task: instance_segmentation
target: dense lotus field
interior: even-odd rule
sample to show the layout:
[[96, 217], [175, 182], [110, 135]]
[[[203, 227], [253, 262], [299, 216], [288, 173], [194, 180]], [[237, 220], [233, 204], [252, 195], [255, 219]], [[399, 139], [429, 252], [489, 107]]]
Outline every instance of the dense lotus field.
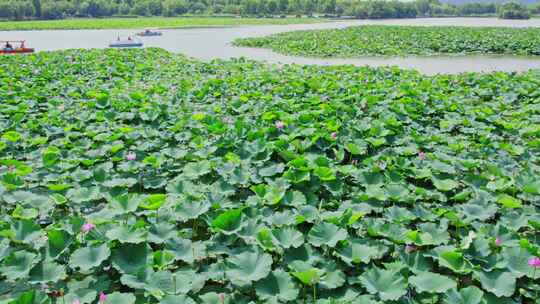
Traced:
[[539, 303], [540, 295], [540, 162], [540, 70], [521, 74], [500, 73], [426, 77], [418, 73], [388, 68], [269, 66], [247, 61], [198, 62], [157, 49], [69, 51], [0, 59], [0, 303], [115, 303], [205, 303], [209, 304], [274, 303], [366, 304], [379, 303]]
[[265, 37], [238, 39], [235, 44], [241, 46], [265, 48], [269, 48], [277, 52], [295, 55], [317, 57], [335, 57], [386, 56], [419, 55], [423, 56], [457, 54], [455, 55], [481, 54], [540, 55], [540, 28], [467, 27], [443, 26], [404, 26], [368, 25], [341, 29], [297, 31], [281, 33]]

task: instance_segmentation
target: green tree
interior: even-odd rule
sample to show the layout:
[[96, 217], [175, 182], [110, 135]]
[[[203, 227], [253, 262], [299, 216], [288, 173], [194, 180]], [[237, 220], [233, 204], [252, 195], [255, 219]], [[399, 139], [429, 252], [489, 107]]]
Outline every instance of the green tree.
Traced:
[[163, 4], [163, 10], [162, 14], [165, 16], [174, 16], [184, 14], [188, 11], [188, 7], [187, 3], [183, 0], [165, 0]]
[[278, 0], [278, 9], [280, 13], [286, 13], [288, 9], [289, 4], [289, 0]]
[[273, 14], [279, 13], [278, 12], [278, 2], [275, 0], [270, 0], [267, 5], [267, 7], [268, 13]]
[[505, 3], [499, 7], [499, 18], [504, 19], [529, 19], [530, 15], [526, 7], [517, 2], [508, 2], [506, 3]]

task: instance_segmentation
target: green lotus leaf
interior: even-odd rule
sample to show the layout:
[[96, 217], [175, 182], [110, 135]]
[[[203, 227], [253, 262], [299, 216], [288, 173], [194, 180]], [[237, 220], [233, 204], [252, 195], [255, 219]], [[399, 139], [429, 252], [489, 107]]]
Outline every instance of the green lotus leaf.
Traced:
[[286, 227], [278, 229], [272, 229], [272, 235], [277, 241], [280, 246], [286, 249], [291, 248], [291, 247], [296, 248], [300, 246], [304, 243], [304, 237], [302, 233], [292, 227]]
[[345, 150], [346, 149], [353, 155], [362, 155], [366, 153], [367, 151], [367, 146], [365, 142], [358, 140], [354, 141], [356, 142], [347, 143], [345, 146]]
[[160, 301], [161, 304], [196, 304], [196, 303], [193, 299], [188, 296], [184, 295], [168, 295], [163, 298]]
[[533, 272], [527, 262], [533, 257], [530, 252], [522, 248], [518, 247], [504, 247], [501, 253], [503, 260], [506, 264], [508, 269], [517, 279], [524, 276], [528, 276], [532, 278]]
[[38, 264], [30, 271], [29, 276], [29, 281], [33, 283], [40, 283], [57, 282], [61, 280], [65, 279], [66, 275], [65, 267], [54, 262], [50, 261], [43, 261]]
[[147, 232], [141, 229], [138, 229], [124, 225], [120, 225], [108, 230], [105, 234], [108, 239], [113, 240], [117, 240], [121, 243], [131, 243], [135, 244], [140, 243], [145, 241], [146, 239]]
[[47, 167], [51, 167], [58, 163], [61, 157], [61, 155], [59, 149], [50, 147], [42, 154], [42, 161], [44, 166]]
[[212, 221], [212, 227], [217, 230], [225, 234], [233, 234], [237, 232], [242, 228], [245, 223], [242, 219], [242, 215], [244, 208], [238, 208], [223, 212]]
[[444, 227], [440, 227], [433, 223], [426, 223], [419, 225], [420, 231], [412, 231], [407, 234], [407, 238], [414, 242], [415, 244], [420, 245], [437, 245], [447, 243], [450, 239], [448, 232]]
[[259, 171], [259, 175], [263, 177], [270, 177], [283, 172], [285, 167], [283, 164], [279, 163], [275, 164], [272, 164], [270, 165], [260, 169]]
[[444, 251], [439, 254], [438, 262], [441, 267], [446, 267], [457, 273], [465, 274], [470, 273], [472, 269], [470, 263], [464, 258], [462, 253], [454, 250]]
[[361, 283], [367, 290], [371, 294], [376, 294], [384, 301], [396, 301], [407, 293], [407, 283], [404, 277], [398, 272], [391, 270], [380, 269], [376, 267], [372, 267], [364, 272], [359, 278]]
[[36, 224], [34, 220], [29, 220], [26, 219], [13, 222], [10, 229], [14, 232], [14, 240], [28, 244], [32, 244], [36, 243], [39, 239], [43, 237], [43, 233], [40, 226]]
[[456, 289], [451, 289], [447, 291], [445, 295], [445, 299], [446, 303], [451, 303], [474, 304], [478, 304], [482, 303], [483, 299], [483, 292], [478, 287], [474, 286], [469, 287], [460, 289], [459, 291]]
[[331, 168], [327, 167], [316, 167], [313, 172], [315, 175], [323, 181], [331, 181], [336, 179], [335, 173], [334, 172]]
[[123, 213], [128, 213], [136, 211], [140, 203], [140, 198], [138, 195], [134, 194], [122, 194], [124, 195], [119, 195], [111, 198], [110, 203], [111, 207]]
[[72, 303], [76, 301], [77, 299], [80, 303], [84, 304], [87, 304], [94, 303], [96, 298], [98, 295], [97, 291], [93, 289], [89, 288], [82, 288], [72, 289], [70, 288], [69, 292], [64, 296], [64, 300], [68, 303]]
[[323, 257], [318, 251], [317, 249], [306, 243], [303, 244], [303, 245], [297, 248], [291, 248], [285, 252], [284, 261], [287, 265], [292, 263], [296, 261], [300, 261], [305, 262], [311, 265], [314, 265], [318, 263], [323, 261]]
[[253, 281], [257, 281], [266, 277], [271, 272], [272, 258], [269, 254], [247, 251], [242, 253], [232, 256], [227, 259], [227, 267], [226, 274], [233, 284], [241, 286], [251, 283]]
[[166, 241], [165, 248], [169, 251], [175, 256], [177, 260], [181, 260], [185, 262], [190, 264], [194, 262], [195, 258], [197, 257], [195, 249], [196, 247], [191, 240], [184, 239], [178, 238], [172, 238]]
[[264, 200], [270, 204], [277, 204], [281, 202], [284, 197], [287, 190], [285, 186], [281, 185], [267, 185], [265, 191]]
[[295, 285], [290, 275], [286, 272], [280, 269], [276, 269], [265, 278], [255, 283], [255, 289], [258, 297], [262, 300], [272, 302], [283, 302], [292, 301], [298, 298], [299, 293], [299, 289]]
[[266, 251], [270, 251], [275, 250], [276, 246], [275, 241], [269, 229], [265, 227], [263, 227], [256, 233], [256, 238], [260, 246]]
[[146, 197], [143, 202], [141, 202], [139, 206], [144, 209], [152, 210], [156, 210], [158, 209], [166, 202], [167, 196], [166, 194], [153, 194]]
[[183, 171], [184, 176], [185, 176], [190, 179], [195, 179], [211, 172], [211, 166], [210, 162], [206, 161], [199, 161], [201, 162], [196, 162], [188, 163], [184, 168], [184, 173]]
[[161, 270], [166, 268], [175, 261], [175, 256], [169, 251], [163, 251], [159, 250], [154, 252], [153, 257], [153, 263], [154, 267]]
[[509, 297], [513, 295], [515, 291], [516, 287], [516, 277], [512, 273], [501, 270], [495, 270], [490, 272], [476, 271], [473, 274], [473, 278], [480, 282], [483, 289], [487, 291], [492, 293], [498, 297]]
[[107, 244], [102, 244], [100, 245], [93, 245], [85, 247], [80, 248], [74, 251], [71, 256], [70, 261], [70, 266], [73, 268], [79, 268], [83, 272], [89, 271], [91, 269], [98, 266], [110, 257], [111, 252]]
[[150, 277], [154, 272], [153, 268], [149, 267], [145, 268], [144, 267], [130, 274], [125, 274], [121, 275], [120, 280], [121, 283], [126, 286], [135, 289], [139, 289], [150, 290], [150, 287], [148, 283]]
[[319, 247], [325, 245], [330, 247], [334, 247], [339, 241], [346, 239], [348, 235], [346, 230], [342, 229], [335, 225], [330, 223], [323, 222], [316, 225], [309, 231], [308, 236], [308, 241], [314, 246]]
[[[175, 281], [171, 272], [167, 271], [159, 271], [157, 272], [153, 272], [148, 276], [146, 285], [145, 289], [151, 292], [158, 294], [163, 292], [172, 294], [175, 290]], [[189, 291], [189, 288], [187, 288], [186, 291], [180, 290], [179, 294]]]
[[298, 191], [293, 191], [289, 190], [289, 192], [288, 190], [283, 198], [283, 204], [289, 205], [292, 206], [301, 206], [306, 204], [307, 200], [305, 196], [302, 192]]
[[207, 212], [210, 208], [210, 204], [206, 201], [187, 200], [183, 200], [175, 209], [175, 214], [179, 221], [183, 221], [183, 222], [187, 221], [191, 219], [195, 219]]
[[405, 264], [412, 272], [416, 274], [428, 271], [432, 269], [433, 265], [432, 260], [425, 256], [424, 257], [424, 253], [418, 250], [411, 252], [406, 252], [404, 249], [400, 254], [401, 262]]
[[69, 189], [67, 193], [68, 198], [72, 201], [76, 203], [82, 203], [97, 200], [100, 198], [100, 192], [98, 187], [90, 187], [88, 188], [84, 187], [80, 187], [82, 188]]
[[134, 304], [136, 300], [136, 298], [133, 294], [129, 293], [126, 293], [114, 292], [112, 293], [107, 295], [107, 300], [106, 298], [105, 304], [109, 303], [113, 304]]
[[463, 214], [470, 220], [475, 220], [484, 221], [490, 218], [494, 217], [498, 210], [496, 204], [491, 204], [487, 202], [480, 200], [473, 200], [468, 203], [460, 206]]
[[30, 271], [39, 261], [38, 257], [36, 254], [26, 251], [18, 251], [10, 254], [9, 256], [5, 257], [3, 262], [0, 268], [2, 275], [9, 281], [14, 281], [20, 279], [26, 279], [28, 276]]
[[409, 278], [409, 283], [416, 288], [417, 291], [421, 293], [423, 292], [434, 293], [443, 293], [450, 289], [456, 289], [457, 285], [455, 281], [448, 277], [436, 273], [428, 272], [423, 272]]
[[432, 180], [434, 185], [438, 190], [447, 192], [456, 189], [459, 185], [459, 183], [453, 180], [449, 179], [439, 179], [435, 177], [432, 177]]
[[296, 261], [288, 266], [294, 270], [291, 274], [296, 278], [303, 284], [309, 286], [313, 286], [317, 284], [321, 281], [321, 277], [325, 274], [324, 270], [312, 267], [309, 263]]
[[232, 304], [235, 302], [234, 301], [228, 293], [223, 293], [225, 292], [219, 293], [213, 292], [209, 292], [199, 296], [199, 297], [203, 304]]
[[22, 139], [22, 134], [19, 133], [15, 131], [8, 131], [4, 133], [3, 132], [2, 138], [7, 140], [11, 142], [16, 142]]
[[522, 204], [520, 200], [511, 196], [510, 196], [506, 194], [502, 194], [504, 195], [500, 195], [497, 199], [497, 202], [500, 204], [504, 207], [509, 209], [522, 208]]
[[172, 238], [176, 236], [177, 232], [176, 231], [176, 226], [170, 223], [164, 222], [160, 222], [151, 225], [149, 230], [148, 237], [148, 241], [154, 243], [163, 243]]
[[73, 241], [73, 237], [67, 232], [63, 230], [50, 230], [47, 232], [47, 236], [48, 244], [47, 251], [50, 258], [55, 258], [59, 255], [63, 253], [66, 249]]
[[346, 275], [338, 268], [337, 264], [332, 262], [325, 265], [323, 269], [324, 273], [319, 283], [321, 288], [329, 290], [338, 288], [344, 285], [346, 281]]
[[35, 219], [39, 214], [38, 210], [33, 208], [24, 208], [20, 205], [16, 205], [18, 206], [13, 210], [12, 214], [12, 218], [19, 219], [28, 220]]
[[410, 192], [408, 188], [404, 185], [398, 184], [390, 184], [385, 187], [386, 189], [387, 194], [392, 200], [399, 201], [407, 201]]
[[384, 201], [388, 199], [387, 191], [385, 191], [383, 187], [380, 185], [367, 185], [366, 187], [366, 191], [365, 191], [367, 198], [374, 199], [381, 201]]
[[12, 249], [9, 243], [10, 243], [8, 239], [2, 239], [4, 240], [0, 241], [0, 262], [7, 256], [11, 253]]
[[309, 171], [298, 170], [294, 169], [289, 169], [283, 174], [283, 178], [290, 182], [294, 184], [298, 184], [310, 180], [310, 175]]
[[120, 273], [127, 274], [136, 274], [140, 270], [146, 268], [147, 265], [150, 265], [152, 255], [149, 246], [145, 243], [138, 244], [124, 244], [117, 248], [113, 249], [112, 254], [112, 263], [113, 267], [117, 269]]
[[52, 196], [51, 197], [55, 202], [56, 204], [61, 205], [67, 203], [67, 198], [64, 196], [58, 193], [54, 193], [50, 195]]
[[32, 304], [37, 302], [36, 295], [36, 290], [31, 290], [33, 291], [29, 291], [21, 293], [14, 301], [10, 301], [9, 303], [23, 304]]
[[380, 259], [389, 249], [379, 244], [370, 244], [363, 241], [356, 239], [354, 239], [349, 241], [347, 245], [336, 252], [336, 255], [340, 257], [344, 262], [350, 265], [364, 263], [368, 264], [372, 259]]
[[138, 183], [137, 179], [133, 178], [116, 178], [105, 181], [102, 185], [109, 188], [119, 187], [126, 188], [134, 187], [133, 186]]

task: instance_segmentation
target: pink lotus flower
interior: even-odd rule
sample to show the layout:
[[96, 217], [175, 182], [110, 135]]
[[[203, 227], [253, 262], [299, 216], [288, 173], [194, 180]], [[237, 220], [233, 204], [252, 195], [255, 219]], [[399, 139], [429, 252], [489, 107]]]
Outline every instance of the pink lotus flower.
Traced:
[[423, 161], [424, 160], [426, 159], [426, 154], [422, 151], [421, 150], [418, 154], [418, 158]]
[[283, 129], [285, 126], [284, 122], [280, 121], [276, 121], [275, 123], [275, 127], [278, 129]]
[[93, 223], [88, 222], [84, 224], [83, 224], [82, 228], [82, 232], [84, 233], [88, 233], [89, 232], [96, 227]]
[[502, 244], [502, 240], [498, 238], [496, 238], [495, 243], [496, 246], [501, 246]]
[[132, 161], [136, 159], [136, 154], [132, 151], [131, 151], [127, 153], [125, 157], [127, 159], [125, 160]]
[[72, 303], [73, 304], [80, 304], [80, 300], [79, 299], [75, 299]]
[[100, 291], [99, 298], [99, 303], [101, 304], [105, 303], [107, 299], [107, 295], [105, 293], [101, 292]]
[[337, 133], [336, 132], [332, 132], [331, 134], [331, 138], [334, 139], [338, 138], [337, 137]]
[[534, 268], [539, 268], [540, 266], [540, 258], [536, 257], [531, 258], [528, 262], [528, 265]]
[[224, 293], [220, 293], [219, 296], [220, 303], [223, 304], [225, 303], [225, 295]]

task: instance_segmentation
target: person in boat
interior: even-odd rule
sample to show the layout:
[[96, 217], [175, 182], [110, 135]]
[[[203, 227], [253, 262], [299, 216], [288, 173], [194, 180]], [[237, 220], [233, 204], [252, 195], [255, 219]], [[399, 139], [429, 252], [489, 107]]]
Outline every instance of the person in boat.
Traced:
[[6, 42], [5, 47], [4, 45], [4, 50], [9, 51], [13, 50], [13, 46], [9, 43], [11, 42]]

